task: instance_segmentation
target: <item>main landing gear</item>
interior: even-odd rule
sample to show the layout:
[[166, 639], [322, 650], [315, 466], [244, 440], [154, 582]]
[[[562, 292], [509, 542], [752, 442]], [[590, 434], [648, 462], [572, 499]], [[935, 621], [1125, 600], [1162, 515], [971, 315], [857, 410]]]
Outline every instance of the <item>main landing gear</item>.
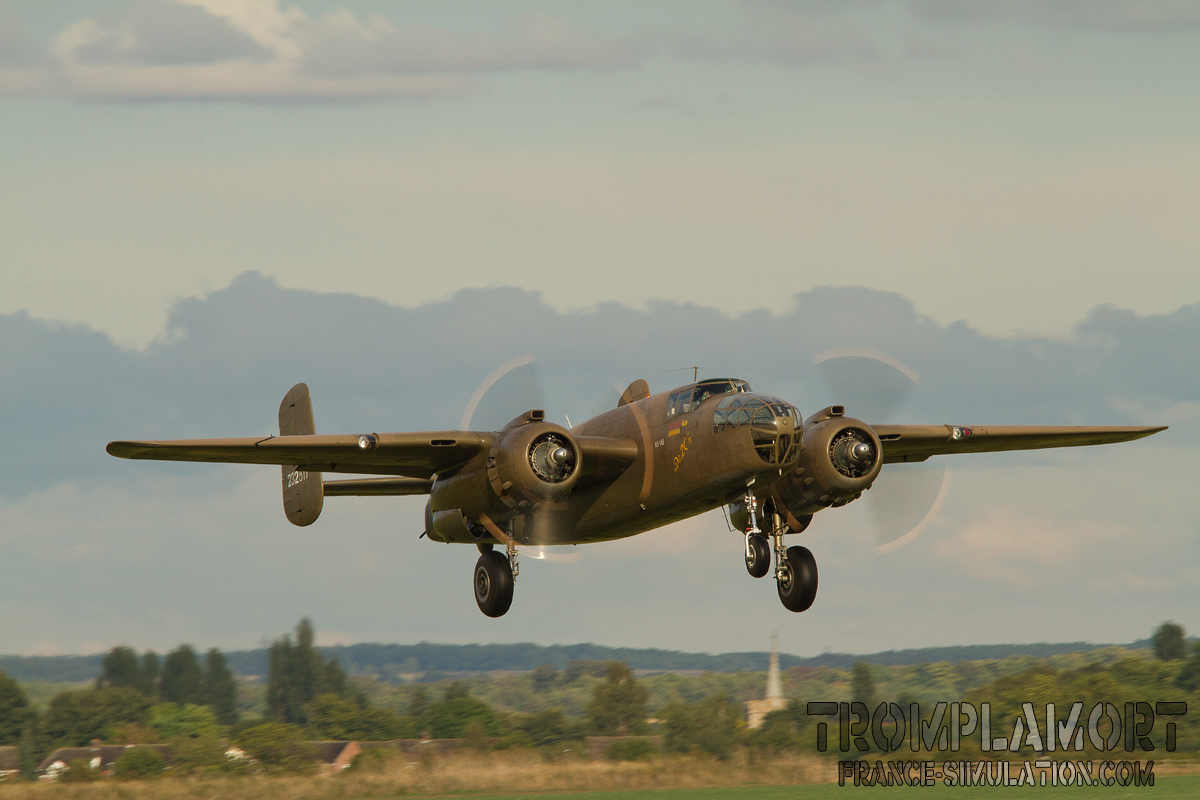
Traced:
[[476, 601], [481, 611], [489, 617], [501, 617], [508, 611], [512, 603], [515, 580], [519, 570], [517, 562], [517, 552], [514, 541], [509, 537], [506, 547], [506, 554], [495, 552], [491, 543], [481, 543], [477, 545], [481, 555], [475, 566], [473, 583]]
[[801, 545], [785, 549], [784, 541], [785, 527], [778, 514], [771, 513], [771, 530], [767, 533], [773, 540], [773, 549], [768, 543], [768, 539], [758, 527], [755, 501], [753, 495], [747, 491], [745, 501], [749, 514], [749, 525], [746, 535], [745, 561], [747, 569], [751, 576], [758, 578], [765, 576], [770, 568], [771, 550], [774, 550], [776, 567], [775, 575], [779, 597], [783, 605], [791, 611], [800, 612], [807, 610], [814, 601], [818, 584], [818, 575], [815, 559], [810, 551]]

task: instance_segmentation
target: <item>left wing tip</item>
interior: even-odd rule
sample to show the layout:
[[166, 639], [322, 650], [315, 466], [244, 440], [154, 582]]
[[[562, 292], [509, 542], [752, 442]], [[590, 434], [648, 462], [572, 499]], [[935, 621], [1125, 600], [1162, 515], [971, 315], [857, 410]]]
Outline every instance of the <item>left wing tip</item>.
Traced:
[[113, 456], [123, 458], [134, 458], [143, 447], [143, 443], [128, 441], [112, 441], [105, 448], [107, 453]]

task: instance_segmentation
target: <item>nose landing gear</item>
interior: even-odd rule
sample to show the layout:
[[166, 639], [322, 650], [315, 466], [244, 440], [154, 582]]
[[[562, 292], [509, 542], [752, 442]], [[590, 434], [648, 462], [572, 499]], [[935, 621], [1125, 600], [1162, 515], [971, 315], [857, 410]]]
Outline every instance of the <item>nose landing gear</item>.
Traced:
[[752, 577], [759, 578], [765, 576], [770, 569], [771, 561], [771, 549], [765, 536], [756, 534], [748, 534], [746, 538], [746, 546], [745, 561], [748, 572]]

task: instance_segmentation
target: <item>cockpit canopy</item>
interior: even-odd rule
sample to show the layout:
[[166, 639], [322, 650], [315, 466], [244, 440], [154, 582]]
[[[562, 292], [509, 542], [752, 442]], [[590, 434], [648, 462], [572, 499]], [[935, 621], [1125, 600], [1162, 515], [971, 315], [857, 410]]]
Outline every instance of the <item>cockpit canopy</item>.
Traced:
[[746, 395], [733, 395], [722, 399], [714, 412], [714, 425], [719, 430], [726, 426], [735, 427], [752, 424], [758, 427], [775, 428], [775, 417], [789, 417], [798, 424], [802, 422], [799, 412], [795, 407], [783, 400], [772, 396], [748, 394]]
[[730, 379], [711, 379], [696, 383], [692, 386], [686, 387], [670, 395], [665, 414], [669, 418], [688, 413], [697, 408], [706, 400], [711, 397], [724, 394], [740, 394], [752, 391], [748, 383], [742, 380]]
[[[774, 464], [786, 462], [790, 457], [790, 450], [800, 437], [791, 431], [799, 431], [803, 423], [799, 411], [789, 403], [773, 396], [750, 394], [725, 396], [718, 404], [713, 415], [714, 434], [729, 429], [750, 426], [755, 449], [765, 462]], [[782, 433], [778, 424], [778, 419], [789, 419], [792, 424], [784, 426]]]

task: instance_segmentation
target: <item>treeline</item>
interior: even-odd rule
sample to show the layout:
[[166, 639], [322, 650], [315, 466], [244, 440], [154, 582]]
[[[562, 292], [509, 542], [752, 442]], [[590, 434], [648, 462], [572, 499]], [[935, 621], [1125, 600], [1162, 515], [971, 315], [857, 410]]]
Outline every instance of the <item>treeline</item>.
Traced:
[[[712, 672], [763, 671], [770, 655], [764, 651], [739, 652], [714, 655], [659, 649], [614, 648], [591, 644], [541, 646], [530, 644], [449, 645], [424, 642], [411, 645], [369, 643], [315, 648], [322, 656], [335, 658], [349, 675], [373, 675], [389, 682], [414, 678], [431, 683], [449, 675], [503, 671], [529, 671], [547, 663], [564, 670], [570, 663], [622, 661], [635, 670], [656, 671], [698, 670]], [[782, 669], [798, 666], [848, 668], [858, 661], [880, 665], [913, 665], [927, 663], [991, 660], [1022, 656], [1041, 658], [1077, 652], [1087, 652], [1111, 646], [1078, 642], [984, 645], [885, 651], [867, 655], [828, 653], [806, 658], [788, 654], [779, 655]], [[0, 656], [0, 670], [22, 681], [80, 682], [93, 680], [101, 669], [103, 655], [81, 656]], [[264, 676], [269, 670], [269, 649], [225, 652], [226, 663], [236, 676]], [[1122, 646], [1130, 650], [1150, 647], [1148, 639]]]
[[[1007, 736], [1028, 703], [1040, 711], [1053, 702], [1063, 715], [1072, 704], [1187, 703], [1193, 713], [1177, 719], [1179, 752], [1200, 750], [1200, 644], [1189, 646], [1181, 626], [1167, 622], [1152, 637], [1153, 658], [1114, 649], [1102, 661], [1083, 655], [1026, 660], [1013, 672], [1011, 662], [946, 662], [909, 667], [856, 663], [851, 669], [796, 667], [784, 672], [785, 691], [794, 698], [787, 707], [767, 715], [763, 727], [748, 730], [741, 699], [724, 690], [703, 694], [704, 676], [662, 675], [639, 680], [625, 662], [574, 662], [562, 671], [547, 662], [528, 673], [494, 680], [445, 680], [439, 687], [413, 683], [399, 687], [368, 680], [351, 681], [339, 663], [314, 647], [312, 625], [306, 620], [269, 647], [264, 715], [222, 725], [213, 706], [191, 701], [175, 687], [205, 687], [207, 673], [220, 674], [218, 660], [189, 664], [182, 646], [161, 661], [116, 649], [105, 658], [105, 670], [95, 688], [56, 695], [45, 715], [32, 714], [15, 681], [0, 675], [0, 744], [19, 743], [24, 772], [51, 746], [87, 744], [92, 738], [111, 743], [167, 743], [173, 771], [248, 769], [247, 764], [294, 769], [313, 763], [312, 740], [378, 741], [411, 738], [459, 739], [462, 746], [478, 749], [543, 748], [547, 755], [582, 749], [582, 737], [657, 734], [666, 752], [702, 752], [722, 759], [742, 750], [750, 757], [780, 752], [816, 752], [816, 724], [830, 725], [831, 757], [848, 757], [837, 753], [836, 718], [820, 720], [807, 714], [808, 701], [856, 701], [871, 710], [893, 702], [905, 709], [918, 700], [927, 720], [936, 702], [990, 703], [992, 731]], [[607, 753], [613, 759], [652, 757], [660, 748], [648, 740], [622, 738]], [[864, 734], [866, 751], [856, 747], [849, 757], [874, 759], [880, 750], [871, 735]], [[583, 690], [587, 700], [569, 714], [563, 700]], [[231, 744], [243, 749], [255, 762], [231, 760], [226, 754]], [[983, 757], [969, 738], [961, 749], [963, 759]], [[730, 686], [731, 675], [709, 673], [710, 686]], [[1150, 733], [1157, 750], [1165, 749], [1164, 724]], [[535, 710], [515, 710], [515, 698], [537, 701]], [[153, 772], [153, 756], [140, 754]]]
[[312, 760], [302, 755], [306, 741], [325, 738], [394, 738], [405, 730], [397, 715], [372, 709], [365, 696], [354, 687], [335, 660], [322, 657], [314, 648], [311, 622], [302, 620], [293, 637], [285, 635], [270, 646], [266, 709], [262, 718], [239, 719], [237, 684], [223, 654], [213, 648], [201, 660], [190, 645], [182, 645], [161, 658], [151, 650], [139, 655], [130, 647], [118, 646], [101, 658], [100, 673], [92, 688], [64, 691], [53, 696], [42, 714], [33, 708], [18, 681], [0, 671], [0, 745], [18, 746], [21, 774], [31, 778], [38, 763], [54, 749], [102, 744], [168, 744], [174, 766], [181, 770], [236, 767], [225, 755], [231, 744], [237, 744], [261, 763], [292, 760], [301, 763]]
[[[209, 707], [220, 725], [231, 725], [237, 722], [237, 685], [222, 653], [215, 648], [208, 650], [202, 667], [191, 645], [183, 644], [166, 655], [162, 663], [155, 651], [146, 651], [140, 659], [132, 648], [121, 646], [113, 648], [101, 661], [101, 673], [96, 680], [96, 690], [126, 688], [136, 690], [152, 701]], [[62, 692], [50, 702], [51, 711], [68, 700], [88, 696], [79, 692]]]

